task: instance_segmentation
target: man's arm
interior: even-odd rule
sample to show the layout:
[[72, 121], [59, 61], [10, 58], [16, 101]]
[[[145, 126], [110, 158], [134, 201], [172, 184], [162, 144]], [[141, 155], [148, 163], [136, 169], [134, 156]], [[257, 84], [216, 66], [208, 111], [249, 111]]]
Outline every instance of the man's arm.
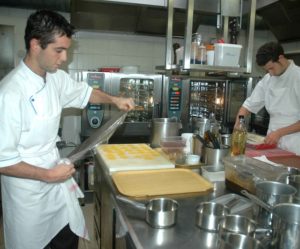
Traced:
[[98, 89], [93, 89], [93, 90], [90, 97], [89, 102], [95, 104], [101, 104], [99, 103], [108, 104], [113, 104], [117, 106], [120, 110], [127, 111], [133, 110], [135, 106], [134, 102], [132, 98], [126, 98], [113, 96], [106, 93]]
[[6, 175], [20, 178], [24, 178], [29, 179], [38, 180], [46, 182], [60, 182], [64, 181], [72, 176], [72, 175], [75, 171], [74, 165], [72, 164], [60, 164], [50, 169], [41, 168], [36, 166], [34, 166], [24, 162], [21, 162], [16, 164], [4, 167], [0, 167], [0, 173]]
[[265, 143], [270, 144], [277, 144], [280, 138], [283, 136], [294, 133], [299, 132], [300, 132], [300, 121], [297, 121], [297, 122], [291, 125], [284, 127], [281, 128], [271, 132], [268, 134], [267, 135], [265, 139]]

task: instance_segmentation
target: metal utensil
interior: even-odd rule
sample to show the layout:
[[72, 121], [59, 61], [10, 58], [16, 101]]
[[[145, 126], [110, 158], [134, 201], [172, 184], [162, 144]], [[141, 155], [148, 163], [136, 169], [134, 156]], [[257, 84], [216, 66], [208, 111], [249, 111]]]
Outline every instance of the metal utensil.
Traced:
[[127, 114], [127, 112], [119, 111], [121, 112], [118, 112], [109, 120], [102, 126], [98, 129], [87, 139], [68, 155], [68, 160], [73, 163], [81, 159], [85, 156], [87, 152], [91, 150], [100, 144], [107, 142], [111, 136], [112, 136], [115, 131], [124, 121]]

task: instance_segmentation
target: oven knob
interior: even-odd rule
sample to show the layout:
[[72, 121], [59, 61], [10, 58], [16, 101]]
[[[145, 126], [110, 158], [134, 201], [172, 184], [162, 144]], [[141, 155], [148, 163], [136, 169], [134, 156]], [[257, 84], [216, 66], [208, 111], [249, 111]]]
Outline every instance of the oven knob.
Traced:
[[98, 128], [99, 127], [100, 121], [98, 117], [92, 117], [91, 120], [90, 125], [91, 123], [91, 127], [96, 128]]

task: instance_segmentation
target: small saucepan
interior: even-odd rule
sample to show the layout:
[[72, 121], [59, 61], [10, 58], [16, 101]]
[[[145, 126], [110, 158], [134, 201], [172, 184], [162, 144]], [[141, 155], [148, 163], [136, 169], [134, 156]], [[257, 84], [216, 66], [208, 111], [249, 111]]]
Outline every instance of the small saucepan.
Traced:
[[219, 241], [219, 244], [218, 249], [264, 249], [264, 247], [262, 243], [261, 243], [256, 239], [250, 236], [245, 235], [243, 234], [227, 233], [222, 235]]
[[239, 215], [227, 215], [222, 220], [220, 224], [219, 233], [222, 237], [225, 233], [233, 233], [242, 234], [253, 237], [255, 233], [257, 225], [255, 221], [245, 216]]
[[196, 213], [196, 225], [201, 228], [205, 230], [217, 232], [219, 228], [220, 224], [220, 222], [225, 216], [226, 215], [230, 213], [230, 209], [226, 206], [220, 203], [208, 202], [202, 202], [197, 206]]
[[177, 217], [177, 211], [179, 206], [178, 202], [172, 199], [166, 198], [157, 198], [149, 200], [150, 201], [145, 204], [143, 204], [139, 202], [131, 200], [122, 196], [117, 196], [117, 199], [124, 202], [134, 206], [135, 207], [139, 209], [141, 209], [145, 211], [145, 219], [147, 223], [151, 226], [155, 228], [167, 228], [172, 226], [175, 225]]

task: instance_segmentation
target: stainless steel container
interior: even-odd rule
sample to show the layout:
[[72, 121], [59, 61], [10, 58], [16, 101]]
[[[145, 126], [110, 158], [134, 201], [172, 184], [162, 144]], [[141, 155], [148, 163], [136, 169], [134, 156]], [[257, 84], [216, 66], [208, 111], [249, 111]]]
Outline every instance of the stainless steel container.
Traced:
[[218, 231], [221, 219], [225, 217], [225, 215], [229, 214], [229, 208], [224, 205], [219, 203], [209, 202], [204, 202], [199, 204], [197, 208], [196, 223], [200, 228], [210, 231]]
[[179, 205], [178, 202], [172, 199], [168, 198], [157, 198], [149, 200], [149, 202], [145, 204], [129, 199], [126, 197], [121, 196], [117, 196], [117, 199], [121, 201], [129, 204], [134, 206], [135, 207], [144, 211], [145, 211], [145, 219], [147, 223], [151, 226], [155, 228], [167, 228], [172, 226], [175, 225], [177, 218], [177, 213]]
[[274, 217], [273, 215], [272, 234], [272, 240], [271, 242], [272, 248], [289, 249], [300, 249], [300, 204], [282, 203], [284, 204], [279, 204], [274, 207], [273, 211]]
[[221, 137], [221, 144], [227, 146], [231, 146], [231, 134], [223, 134], [219, 137]]
[[[276, 204], [283, 203], [291, 203], [296, 192], [295, 188], [287, 184], [282, 183], [273, 181], [264, 181], [256, 184], [256, 196], [261, 200], [273, 208]], [[272, 225], [272, 221], [273, 213], [260, 206], [255, 205], [254, 212], [254, 216], [257, 220], [260, 225], [266, 228], [270, 228]]]
[[167, 137], [178, 136], [182, 127], [181, 121], [177, 121], [179, 120], [175, 118], [154, 118], [153, 120], [152, 118], [151, 129], [150, 145], [153, 149], [154, 148], [160, 147], [160, 143], [161, 139]]
[[264, 249], [264, 246], [256, 239], [252, 237], [240, 234], [229, 233], [222, 236], [219, 242], [219, 244], [218, 249]]
[[230, 151], [230, 147], [228, 146], [221, 146], [221, 148], [220, 149], [216, 149], [209, 147], [204, 146], [203, 149], [202, 159], [205, 164], [210, 165], [220, 165], [221, 159], [229, 155]]
[[233, 233], [242, 234], [250, 236], [253, 236], [255, 232], [257, 226], [255, 221], [245, 216], [237, 215], [227, 215], [221, 222], [219, 230], [219, 234], [222, 235], [226, 233]]

